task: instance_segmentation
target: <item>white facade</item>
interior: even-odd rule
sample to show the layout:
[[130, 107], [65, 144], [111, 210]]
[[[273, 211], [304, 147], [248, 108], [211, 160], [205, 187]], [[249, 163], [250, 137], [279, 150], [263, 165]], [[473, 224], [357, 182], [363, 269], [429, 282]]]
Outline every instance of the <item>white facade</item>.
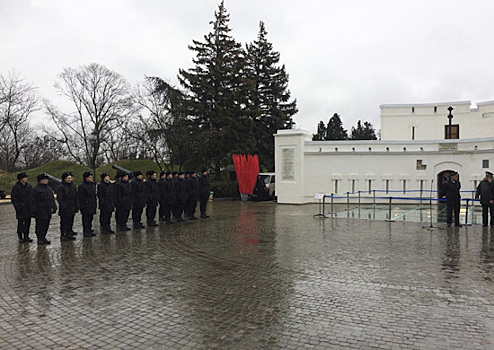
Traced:
[[[415, 106], [413, 115], [407, 115], [405, 109], [412, 105], [382, 105], [382, 141], [311, 141], [312, 136], [311, 132], [300, 130], [279, 130], [275, 136], [276, 195], [279, 203], [301, 203], [317, 202], [314, 198], [315, 193], [334, 194], [342, 196], [349, 192], [380, 190], [399, 191], [436, 189], [443, 172], [454, 171], [459, 172], [463, 190], [474, 190], [487, 169], [494, 170], [494, 103], [478, 104], [479, 108], [471, 111], [469, 102], [420, 105]], [[436, 122], [434, 114], [427, 114], [425, 110], [435, 106], [445, 109], [450, 105], [454, 105], [452, 124], [460, 124], [460, 139], [444, 140], [444, 129], [448, 122], [447, 117], [442, 112], [442, 119]], [[416, 139], [411, 141], [408, 131], [403, 131], [403, 124], [416, 126]], [[419, 193], [407, 193], [407, 197], [420, 197]]]

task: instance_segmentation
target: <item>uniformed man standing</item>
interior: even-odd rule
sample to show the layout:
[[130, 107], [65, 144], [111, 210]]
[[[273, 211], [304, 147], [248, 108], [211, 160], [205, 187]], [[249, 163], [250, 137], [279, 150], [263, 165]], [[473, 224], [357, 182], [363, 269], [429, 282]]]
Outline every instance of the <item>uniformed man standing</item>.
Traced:
[[165, 186], [166, 174], [163, 170], [160, 173], [159, 179], [157, 182], [158, 186], [159, 198], [159, 212], [158, 210], [159, 221], [165, 221]]
[[13, 186], [11, 193], [11, 201], [14, 207], [16, 212], [17, 224], [17, 231], [19, 243], [32, 242], [33, 240], [29, 238], [29, 233], [31, 221], [31, 215], [30, 211], [29, 204], [30, 191], [32, 190], [32, 186], [28, 182], [28, 177], [26, 173], [22, 172], [17, 175], [18, 182]]
[[461, 184], [459, 181], [459, 176], [457, 172], [450, 173], [449, 180], [442, 186], [440, 198], [446, 197], [447, 203], [447, 226], [451, 226], [452, 222], [452, 217], [454, 213], [455, 219], [455, 226], [462, 227], [459, 217], [460, 213], [460, 200], [461, 196], [460, 194]]
[[100, 230], [102, 234], [115, 233], [111, 228], [111, 224], [110, 223], [112, 214], [115, 208], [114, 189], [113, 185], [110, 180], [110, 173], [103, 173], [100, 175], [101, 181], [97, 187], [97, 194], [99, 203], [100, 215]]
[[83, 181], [78, 187], [79, 205], [82, 216], [83, 234], [86, 237], [91, 237], [96, 235], [92, 227], [92, 223], [94, 216], [96, 213], [97, 204], [96, 201], [96, 190], [94, 182], [93, 175], [91, 172], [84, 172], [83, 175]]
[[115, 203], [116, 213], [117, 230], [122, 231], [128, 231], [132, 229], [127, 226], [127, 222], [130, 212], [132, 208], [132, 188], [129, 182], [129, 174], [122, 172], [117, 175], [118, 180], [114, 186]]
[[154, 170], [150, 170], [146, 172], [147, 179], [145, 183], [146, 195], [146, 207], [147, 227], [153, 227], [157, 226], [155, 219], [156, 215], [157, 208], [159, 200], [159, 194], [157, 182], [156, 180], [157, 176], [156, 172]]
[[73, 229], [74, 218], [79, 208], [77, 189], [73, 182], [73, 174], [69, 172], [62, 173], [62, 182], [56, 187], [55, 191], [59, 205], [60, 227], [61, 236], [60, 237], [61, 241], [75, 240], [75, 235], [77, 234]]
[[187, 195], [188, 199], [187, 210], [186, 214], [190, 220], [194, 220], [198, 218], [195, 217], [196, 206], [197, 208], [197, 202], [199, 198], [197, 175], [195, 171], [189, 171], [189, 177], [187, 180]]
[[184, 178], [184, 174], [181, 170], [177, 175], [178, 175], [174, 188], [176, 201], [174, 216], [175, 216], [177, 222], [183, 222], [182, 216], [185, 206], [187, 202], [187, 193], [186, 184]]
[[207, 169], [202, 169], [201, 174], [198, 181], [198, 188], [199, 192], [200, 208], [201, 218], [206, 218], [210, 217], [206, 214], [207, 201], [208, 203], [210, 191], [210, 187], [208, 179], [208, 173]]
[[146, 202], [145, 184], [143, 181], [143, 175], [142, 171], [134, 171], [134, 177], [131, 182], [132, 192], [132, 198], [133, 202], [132, 207], [132, 211], [133, 229], [140, 229], [145, 227], [141, 221], [142, 215]]
[[164, 215], [166, 224], [174, 224], [171, 220], [172, 209], [174, 208], [176, 200], [175, 191], [174, 186], [175, 188], [175, 182], [172, 174], [169, 170], [165, 174], [166, 178], [164, 184], [165, 184], [164, 189]]
[[36, 222], [35, 226], [35, 230], [37, 237], [37, 244], [40, 245], [50, 244], [52, 241], [47, 240], [46, 237], [52, 215], [52, 214], [56, 213], [57, 209], [52, 189], [48, 185], [48, 174], [41, 174], [37, 176], [38, 184], [30, 192], [30, 199], [29, 203], [31, 216], [35, 218]]
[[483, 227], [487, 227], [489, 222], [488, 217], [490, 214], [490, 226], [494, 228], [494, 194], [493, 173], [486, 170], [485, 178], [479, 184], [477, 188], [475, 198], [480, 199], [482, 206], [482, 219]]

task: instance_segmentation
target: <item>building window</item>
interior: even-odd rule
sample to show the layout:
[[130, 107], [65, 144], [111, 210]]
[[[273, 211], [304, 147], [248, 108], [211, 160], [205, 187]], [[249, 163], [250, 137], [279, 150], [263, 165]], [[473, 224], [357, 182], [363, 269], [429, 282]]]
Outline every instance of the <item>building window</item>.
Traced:
[[416, 170], [426, 170], [427, 166], [427, 165], [422, 164], [422, 160], [419, 160], [419, 158], [416, 162]]
[[489, 161], [487, 158], [486, 160], [482, 160], [482, 168], [489, 168]]
[[406, 181], [408, 181], [404, 179], [403, 181], [402, 179], [403, 183], [403, 187], [402, 185], [403, 189], [403, 194], [407, 193], [406, 192]]
[[445, 125], [445, 139], [459, 139], [459, 125], [457, 124], [451, 126], [451, 138], [450, 135], [449, 125]]
[[385, 186], [386, 194], [390, 193], [389, 192], [389, 184], [390, 180], [388, 179], [386, 180], [385, 181]]
[[372, 180], [369, 179], [368, 182], [368, 192], [371, 193], [372, 191]]
[[412, 113], [415, 113], [415, 107], [412, 107]]
[[351, 191], [352, 194], [355, 193], [355, 186], [356, 180], [354, 179], [352, 179], [352, 184], [351, 189], [352, 193]]
[[412, 126], [412, 131], [411, 129], [412, 133], [411, 139], [414, 140], [415, 140], [415, 126]]
[[435, 106], [434, 109], [434, 113], [437, 113], [437, 106]]
[[335, 179], [334, 182], [334, 193], [338, 193], [338, 179]]

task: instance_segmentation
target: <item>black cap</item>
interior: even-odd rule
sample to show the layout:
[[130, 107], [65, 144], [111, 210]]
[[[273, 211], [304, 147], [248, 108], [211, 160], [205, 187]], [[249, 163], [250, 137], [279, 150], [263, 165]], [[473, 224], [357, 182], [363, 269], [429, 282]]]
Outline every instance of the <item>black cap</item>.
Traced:
[[174, 176], [178, 174], [178, 172], [177, 171], [173, 171], [172, 174]]
[[117, 173], [117, 178], [121, 178], [120, 179], [125, 176], [128, 176], [129, 174], [127, 172], [119, 171]]
[[168, 171], [165, 173], [166, 177], [167, 177], [173, 173], [170, 171]]
[[82, 176], [84, 180], [85, 179], [88, 178], [88, 177], [94, 175], [90, 172], [84, 172]]
[[61, 177], [63, 181], [64, 180], [69, 176], [73, 176], [72, 177], [74, 176], [73, 173], [69, 172], [64, 172]]
[[110, 174], [105, 172], [104, 174], [103, 172], [100, 176], [102, 181], [106, 176], [110, 176]]
[[451, 177], [459, 174], [457, 173], [459, 172], [453, 172], [449, 174], [449, 177]]
[[209, 171], [205, 168], [204, 167], [201, 171], [201, 173], [202, 173]]
[[23, 178], [25, 178], [29, 176], [24, 172], [22, 172], [17, 175], [17, 179], [20, 180]]
[[180, 175], [184, 175], [184, 172], [183, 171], [179, 171], [178, 173], [179, 177]]
[[191, 175], [196, 174], [196, 172], [197, 171], [193, 170], [188, 173]]
[[37, 180], [38, 182], [44, 179], [48, 179], [48, 175], [45, 173], [41, 174], [40, 173], [37, 177]]
[[149, 170], [146, 172], [146, 176], [149, 177], [150, 177], [157, 172], [153, 171], [155, 170]]
[[139, 170], [138, 171], [134, 171], [133, 175], [135, 176], [133, 177], [136, 177], [140, 175], [143, 175], [143, 172]]
[[163, 171], [161, 171], [159, 177], [160, 175], [160, 178], [164, 176], [166, 173]]

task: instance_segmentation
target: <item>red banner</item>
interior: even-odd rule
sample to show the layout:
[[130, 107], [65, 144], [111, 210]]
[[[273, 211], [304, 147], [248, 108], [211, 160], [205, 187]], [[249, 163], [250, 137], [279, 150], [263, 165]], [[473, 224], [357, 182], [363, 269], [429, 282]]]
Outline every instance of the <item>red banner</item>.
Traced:
[[239, 188], [240, 193], [244, 193], [252, 195], [254, 189], [256, 184], [257, 176], [259, 172], [259, 166], [258, 155], [247, 155], [233, 154], [232, 156]]

